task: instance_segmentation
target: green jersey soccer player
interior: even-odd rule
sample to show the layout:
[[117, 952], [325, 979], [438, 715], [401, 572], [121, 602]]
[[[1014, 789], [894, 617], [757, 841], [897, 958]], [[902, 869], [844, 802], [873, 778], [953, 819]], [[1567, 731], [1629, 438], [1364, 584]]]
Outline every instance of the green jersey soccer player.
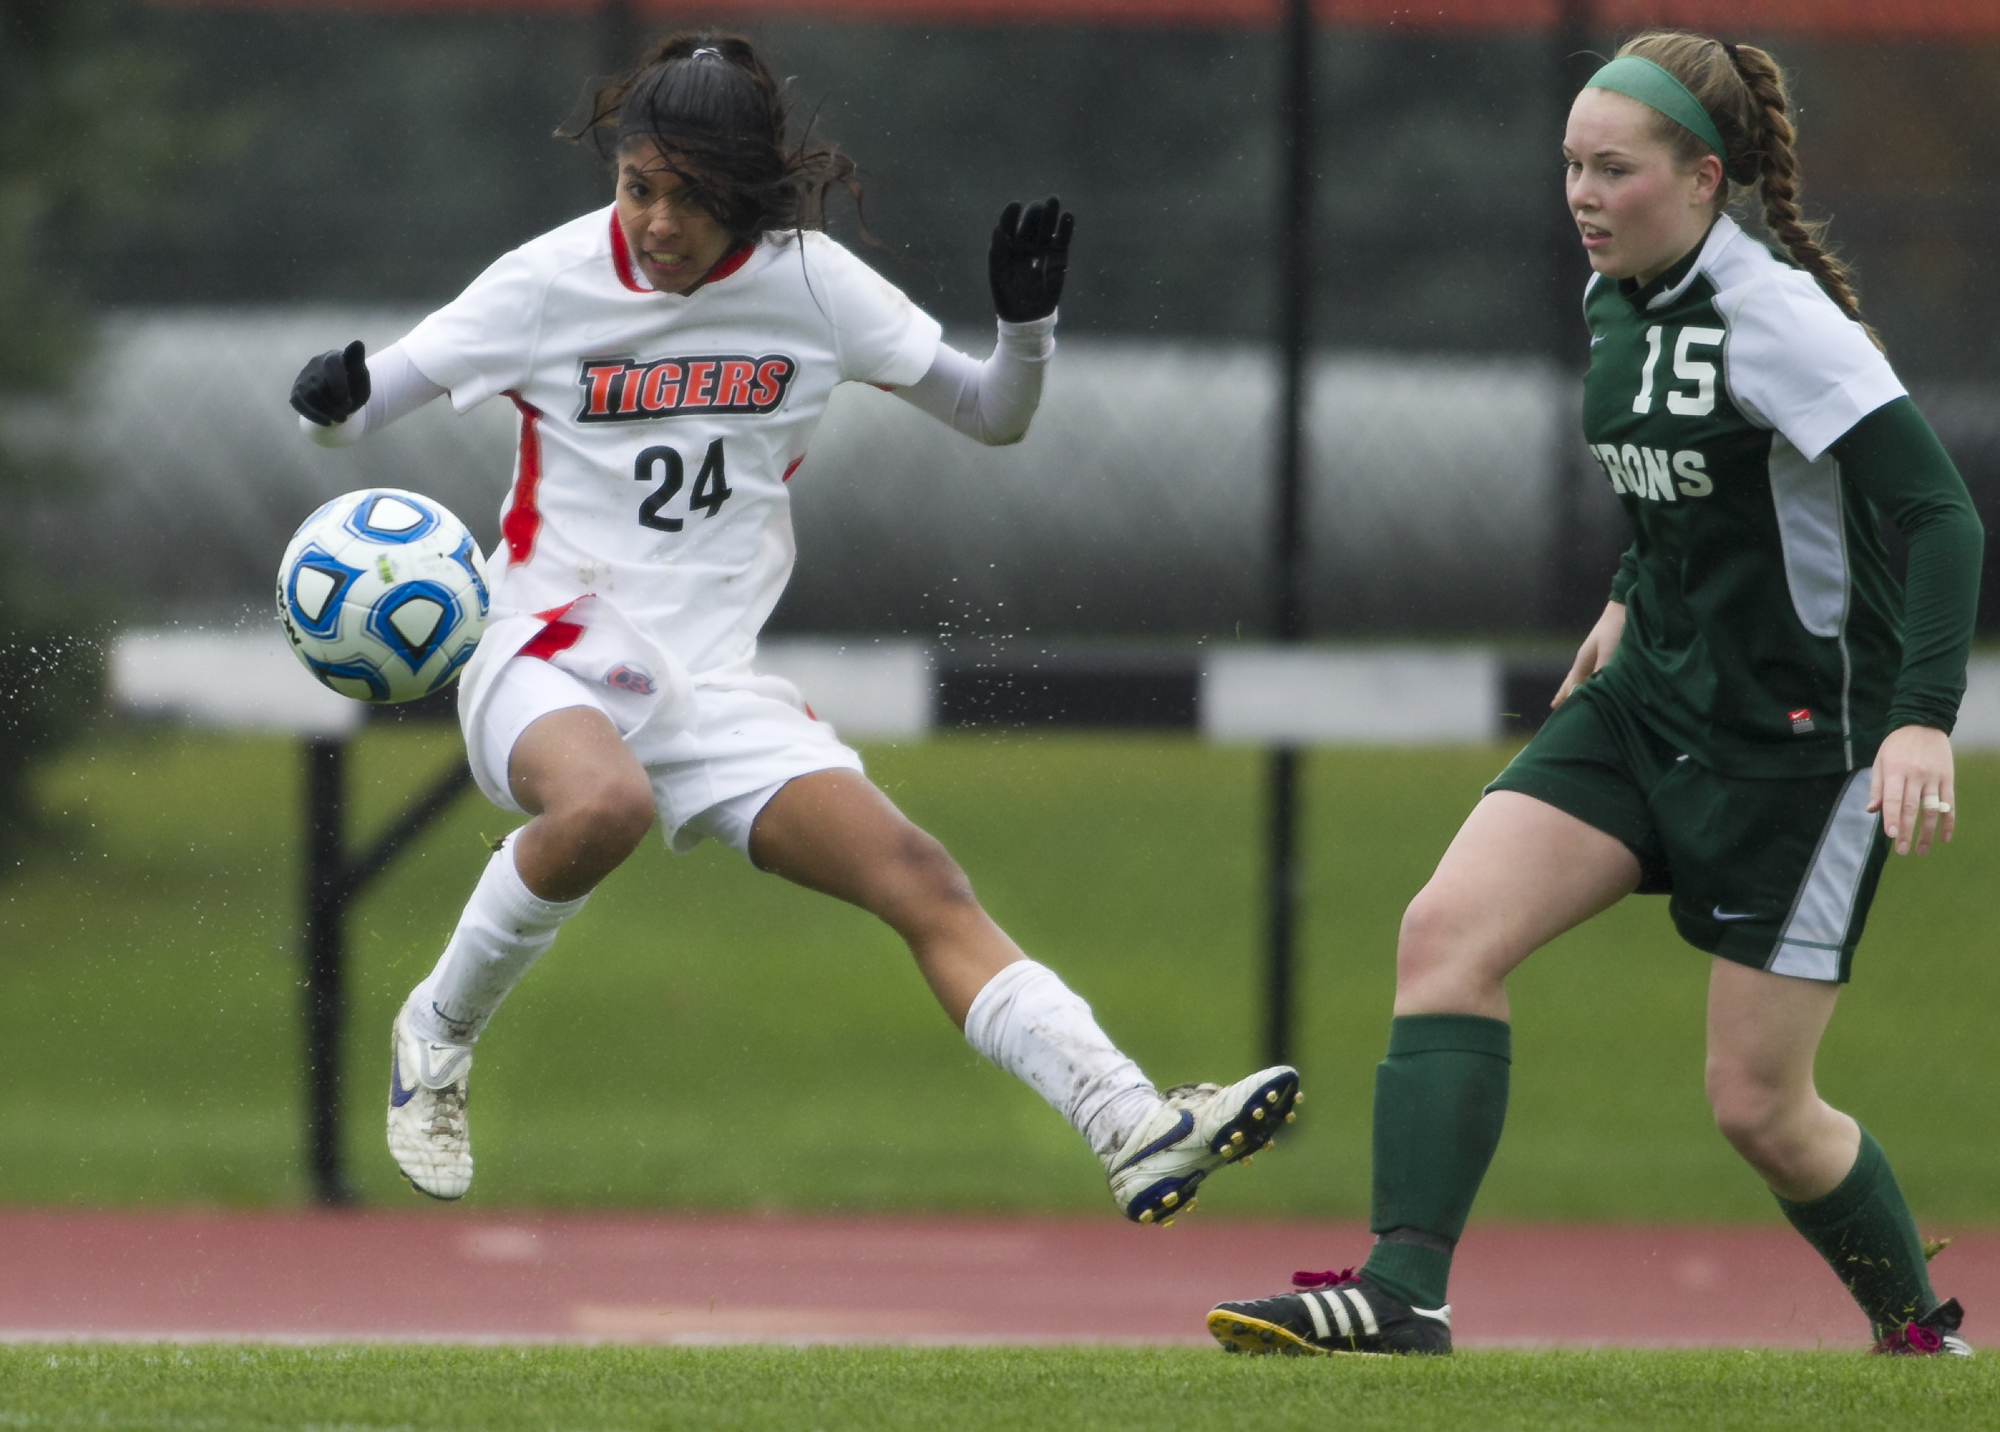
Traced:
[[[1953, 830], [1952, 730], [1973, 626], [1983, 534], [1961, 480], [1860, 318], [1845, 276], [1796, 209], [1797, 170], [1782, 74], [1764, 51], [1685, 34], [1649, 33], [1627, 44], [1575, 99], [1564, 140], [1568, 200], [1594, 272], [1583, 303], [1591, 341], [1584, 437], [1631, 518], [1635, 538], [1546, 726], [1491, 786], [1404, 917], [1390, 1045], [1375, 1084], [1372, 1249], [1359, 1275], [1302, 1274], [1293, 1294], [1218, 1306], [1209, 1327], [1226, 1345], [1250, 1351], [1449, 1351], [1446, 1287], [1452, 1254], [1502, 1129], [1510, 1068], [1506, 975], [1541, 945], [1635, 891], [1665, 893], [1684, 939], [1711, 955], [1706, 1091], [1720, 1130], [1772, 1188], [1789, 1220], [1831, 1263], [1873, 1324], [1880, 1352], [1963, 1353], [1958, 1306], [1933, 1295], [1917, 1230], [1879, 1145], [1815, 1092], [1813, 1065], [1889, 849], [1920, 853]], [[1732, 183], [1756, 188], [1789, 264], [1744, 233], [1724, 211]], [[1907, 586], [1892, 578], [1879, 523], [1886, 516], [1908, 541]]]

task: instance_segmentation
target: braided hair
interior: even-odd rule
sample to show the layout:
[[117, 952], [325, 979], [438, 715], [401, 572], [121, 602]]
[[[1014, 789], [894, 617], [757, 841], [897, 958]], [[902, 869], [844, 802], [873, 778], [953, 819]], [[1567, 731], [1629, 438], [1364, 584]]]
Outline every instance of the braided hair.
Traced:
[[[1619, 56], [1636, 55], [1660, 66], [1686, 86], [1712, 118], [1728, 152], [1718, 205], [1730, 203], [1730, 183], [1760, 192], [1764, 224], [1796, 266], [1810, 274], [1841, 311], [1860, 325], [1879, 349], [1882, 341], [1862, 317], [1850, 269], [1825, 246], [1826, 221], [1806, 220], [1799, 207], [1800, 176], [1787, 86], [1781, 68], [1769, 53], [1752, 45], [1733, 45], [1686, 32], [1655, 30], [1638, 35], [1619, 48]], [[1661, 114], [1655, 120], [1682, 165], [1691, 165], [1711, 151], [1694, 133]]]
[[662, 163], [680, 179], [690, 200], [708, 212], [737, 243], [754, 243], [767, 232], [825, 228], [828, 192], [844, 188], [860, 210], [861, 194], [853, 161], [830, 143], [816, 142], [809, 131], [792, 140], [791, 115], [782, 84], [751, 41], [736, 35], [705, 33], [677, 33], [660, 42], [641, 65], [588, 96], [586, 116], [573, 127], [558, 128], [555, 136], [575, 144], [589, 140], [609, 163], [628, 145], [650, 141], [657, 146]]

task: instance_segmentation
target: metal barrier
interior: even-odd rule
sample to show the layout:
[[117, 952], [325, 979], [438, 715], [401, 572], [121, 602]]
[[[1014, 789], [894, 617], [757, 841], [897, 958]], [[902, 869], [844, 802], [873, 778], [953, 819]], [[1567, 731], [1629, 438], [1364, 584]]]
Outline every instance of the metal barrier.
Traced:
[[[1313, 747], [1465, 745], [1536, 727], [1568, 665], [1559, 659], [1510, 657], [1482, 647], [1156, 646], [998, 647], [958, 654], [904, 639], [767, 641], [757, 665], [798, 684], [817, 712], [851, 741], [919, 739], [938, 728], [1076, 728], [1191, 731], [1212, 742], [1269, 748], [1265, 813], [1272, 875], [1287, 878], [1298, 862], [1296, 775]], [[370, 710], [324, 690], [301, 671], [276, 630], [252, 630], [127, 632], [113, 643], [110, 668], [113, 699], [128, 713], [228, 730], [277, 731], [299, 737], [305, 771], [303, 924], [306, 1160], [315, 1201], [332, 1206], [354, 1201], [340, 1159], [338, 1053], [344, 1020], [345, 916], [362, 889], [471, 784], [465, 762], [457, 759], [366, 849], [350, 852], [345, 828], [348, 743]], [[1955, 745], [1963, 749], [2000, 749], [2000, 658], [1973, 662]], [[1275, 962], [1266, 971], [1267, 1042], [1280, 1042], [1289, 1022], [1289, 986]], [[1287, 902], [1267, 936], [1285, 936], [1295, 915]]]
[[346, 1207], [356, 1201], [341, 1164], [339, 1047], [345, 1022], [346, 914], [366, 885], [471, 785], [470, 768], [459, 758], [386, 830], [364, 849], [350, 854], [346, 836], [346, 766], [349, 740], [362, 724], [368, 709], [322, 688], [302, 671], [275, 628], [219, 632], [175, 631], [124, 634], [112, 646], [109, 675], [113, 699], [126, 711], [221, 729], [278, 732], [299, 738], [305, 778], [301, 949], [305, 1070], [304, 1150], [315, 1203]]

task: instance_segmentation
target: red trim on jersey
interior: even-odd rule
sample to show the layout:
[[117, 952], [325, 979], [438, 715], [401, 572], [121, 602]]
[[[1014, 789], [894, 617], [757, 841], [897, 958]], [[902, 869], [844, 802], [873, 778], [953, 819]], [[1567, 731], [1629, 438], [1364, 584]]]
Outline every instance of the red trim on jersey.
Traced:
[[788, 465], [781, 478], [781, 482], [788, 482], [804, 460], [805, 454], [801, 454]]
[[[652, 294], [660, 291], [641, 282], [615, 208], [610, 217], [610, 245], [613, 268], [621, 284], [630, 291], [643, 294]], [[733, 275], [745, 265], [754, 252], [753, 245], [741, 244], [730, 250], [712, 268], [702, 281], [702, 286], [723, 280]]]
[[646, 294], [656, 291], [639, 283], [635, 273], [629, 249], [615, 207], [610, 219], [610, 242], [612, 262], [617, 277], [622, 285], [632, 292]]
[[546, 660], [576, 644], [585, 633], [581, 624], [561, 619], [574, 602], [536, 615], [546, 622], [541, 630], [518, 650], [516, 655]]
[[582, 638], [583, 630], [581, 624], [565, 620], [566, 615], [577, 602], [573, 601], [535, 614], [546, 625], [517, 651], [517, 655], [547, 660], [556, 654], [573, 646]]
[[723, 256], [704, 278], [703, 286], [724, 280], [736, 273], [747, 263], [753, 252], [752, 246], [745, 244], [738, 246]]
[[516, 480], [507, 511], [502, 519], [501, 528], [510, 566], [523, 563], [533, 554], [542, 518], [537, 505], [538, 488], [542, 475], [541, 448], [537, 426], [543, 414], [512, 389], [505, 392], [519, 412], [520, 422]]

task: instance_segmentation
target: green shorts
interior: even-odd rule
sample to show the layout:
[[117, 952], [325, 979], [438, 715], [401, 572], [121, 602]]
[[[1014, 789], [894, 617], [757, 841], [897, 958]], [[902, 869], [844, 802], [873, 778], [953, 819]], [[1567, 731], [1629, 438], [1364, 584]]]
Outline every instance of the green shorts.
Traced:
[[1719, 775], [1672, 748], [1621, 699], [1593, 683], [1567, 700], [1487, 790], [1512, 790], [1543, 801], [1616, 838], [1630, 848], [1641, 865], [1640, 893], [1669, 894], [1672, 919], [1683, 937], [1697, 948], [1747, 966], [1812, 980], [1845, 982], [1889, 848], [1877, 816], [1868, 812], [1869, 770], [1799, 778], [1757, 779]]

